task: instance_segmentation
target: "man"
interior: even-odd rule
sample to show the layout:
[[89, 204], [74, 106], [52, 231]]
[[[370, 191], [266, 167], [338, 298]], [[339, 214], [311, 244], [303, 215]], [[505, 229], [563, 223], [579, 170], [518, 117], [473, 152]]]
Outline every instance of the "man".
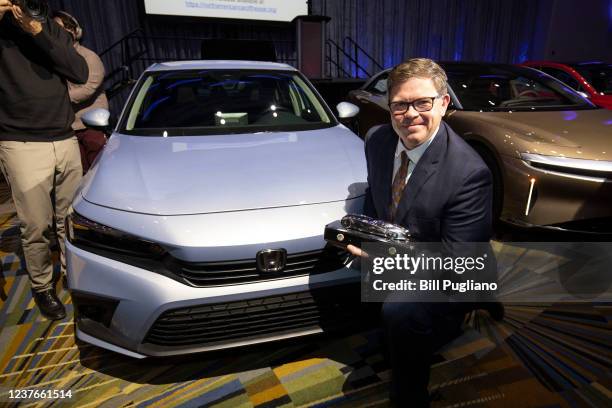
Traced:
[[74, 116], [68, 95], [66, 81], [83, 83], [87, 80], [88, 72], [85, 60], [76, 53], [69, 35], [48, 18], [41, 22], [30, 17], [22, 10], [7, 0], [0, 0], [0, 166], [11, 188], [12, 196], [21, 225], [21, 241], [35, 301], [43, 314], [52, 320], [65, 318], [65, 309], [55, 292], [53, 278], [53, 266], [49, 244], [54, 223], [61, 254], [62, 269], [65, 265], [64, 252], [64, 219], [81, 178], [82, 172], [77, 141], [71, 128]]
[[[405, 226], [419, 242], [488, 242], [491, 236], [492, 214], [492, 179], [489, 169], [474, 150], [442, 121], [450, 101], [447, 89], [447, 77], [442, 68], [431, 59], [415, 58], [396, 66], [389, 74], [388, 89], [391, 124], [379, 127], [370, 134], [365, 144], [369, 186], [366, 197], [365, 213], [370, 216]], [[459, 334], [461, 325], [470, 305], [461, 303], [387, 302], [383, 305], [383, 321], [392, 371], [391, 400], [398, 406], [429, 406], [429, 397], [427, 389], [432, 355], [439, 348]], [[363, 255], [359, 248], [349, 246], [349, 251], [358, 256]]]
[[77, 20], [71, 15], [64, 11], [56, 11], [53, 15], [53, 20], [71, 35], [75, 49], [86, 61], [89, 69], [89, 76], [85, 84], [81, 85], [68, 82], [69, 95], [75, 112], [75, 120], [72, 126], [79, 142], [83, 171], [84, 175], [106, 143], [106, 138], [103, 132], [91, 129], [87, 129], [81, 120], [82, 115], [89, 110], [99, 108], [109, 109], [108, 102], [102, 86], [104, 81], [105, 71], [104, 66], [97, 54], [80, 44], [83, 34], [83, 30]]

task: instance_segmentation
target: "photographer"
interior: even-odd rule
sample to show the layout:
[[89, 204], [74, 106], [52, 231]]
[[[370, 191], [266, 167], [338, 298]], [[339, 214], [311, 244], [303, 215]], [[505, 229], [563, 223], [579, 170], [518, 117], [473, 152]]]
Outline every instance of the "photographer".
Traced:
[[82, 172], [78, 144], [71, 126], [74, 120], [66, 82], [84, 83], [89, 75], [86, 61], [76, 53], [70, 36], [46, 15], [47, 7], [46, 0], [28, 2], [0, 0], [0, 166], [11, 188], [12, 196], [21, 225], [21, 241], [35, 301], [43, 314], [52, 320], [65, 318], [65, 310], [55, 291], [53, 279], [53, 265], [50, 249], [50, 236], [54, 225], [60, 249], [62, 270], [65, 266], [64, 251], [64, 219], [81, 178]]

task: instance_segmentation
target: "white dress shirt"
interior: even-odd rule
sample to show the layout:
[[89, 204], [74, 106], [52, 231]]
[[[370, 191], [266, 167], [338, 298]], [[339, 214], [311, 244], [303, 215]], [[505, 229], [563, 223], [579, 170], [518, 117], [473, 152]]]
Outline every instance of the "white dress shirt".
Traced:
[[406, 183], [407, 183], [418, 162], [427, 149], [430, 145], [436, 136], [439, 130], [439, 125], [433, 134], [433, 136], [426, 141], [420, 145], [412, 149], [407, 149], [404, 145], [399, 137], [395, 154], [394, 159], [394, 164], [392, 181], [401, 165], [401, 152], [406, 151], [409, 160], [408, 170], [406, 178]]

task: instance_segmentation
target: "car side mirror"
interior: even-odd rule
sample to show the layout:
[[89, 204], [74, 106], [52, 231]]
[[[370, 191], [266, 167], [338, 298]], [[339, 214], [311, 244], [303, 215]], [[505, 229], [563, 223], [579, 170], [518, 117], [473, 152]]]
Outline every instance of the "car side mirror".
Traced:
[[82, 115], [81, 119], [84, 125], [88, 128], [101, 131], [108, 135], [108, 134], [112, 133], [111, 114], [107, 109], [97, 108], [98, 109], [93, 109], [86, 112]]
[[359, 112], [359, 107], [351, 103], [347, 102], [340, 102], [337, 106], [338, 115], [339, 119], [350, 119], [355, 117]]

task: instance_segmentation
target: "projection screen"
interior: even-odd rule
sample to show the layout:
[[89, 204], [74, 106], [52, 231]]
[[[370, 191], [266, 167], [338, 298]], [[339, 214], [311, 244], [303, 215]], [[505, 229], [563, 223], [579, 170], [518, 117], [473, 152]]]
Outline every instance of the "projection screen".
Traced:
[[207, 17], [256, 20], [289, 22], [299, 15], [307, 15], [307, 0], [144, 0], [146, 14], [200, 17]]

